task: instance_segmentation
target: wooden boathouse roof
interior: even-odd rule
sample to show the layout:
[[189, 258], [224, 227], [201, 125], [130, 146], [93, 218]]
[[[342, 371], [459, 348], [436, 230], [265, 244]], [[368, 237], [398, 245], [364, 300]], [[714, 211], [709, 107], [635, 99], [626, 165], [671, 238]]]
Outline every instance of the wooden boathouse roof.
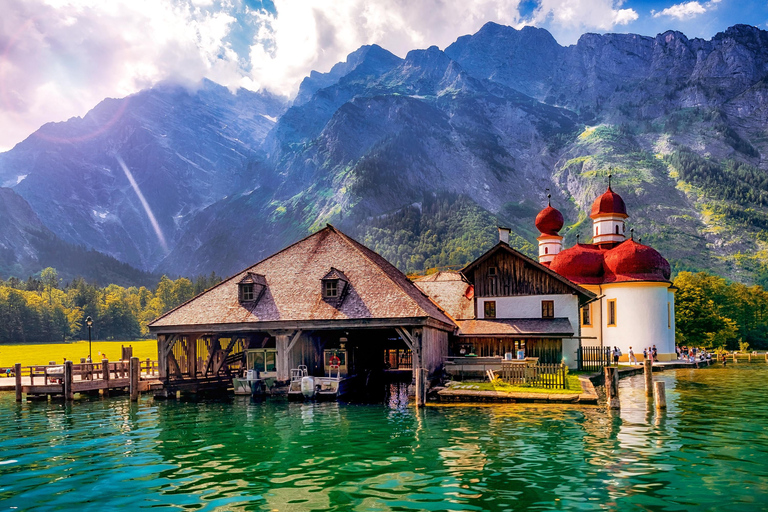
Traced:
[[[301, 326], [323, 328], [386, 325], [402, 325], [410, 323], [429, 324], [451, 332], [456, 325], [438, 306], [400, 271], [378, 254], [331, 226], [326, 227], [233, 276], [149, 323], [150, 332], [158, 333], [231, 330], [296, 328]], [[238, 286], [249, 274], [263, 276], [267, 286], [256, 301], [244, 302], [240, 300]], [[341, 276], [348, 281], [342, 298], [331, 300], [323, 296], [323, 280]]]
[[474, 303], [473, 297], [474, 290], [471, 284], [466, 280], [462, 274], [456, 271], [440, 271], [414, 280], [415, 284], [438, 304], [454, 319], [458, 320], [475, 318]]

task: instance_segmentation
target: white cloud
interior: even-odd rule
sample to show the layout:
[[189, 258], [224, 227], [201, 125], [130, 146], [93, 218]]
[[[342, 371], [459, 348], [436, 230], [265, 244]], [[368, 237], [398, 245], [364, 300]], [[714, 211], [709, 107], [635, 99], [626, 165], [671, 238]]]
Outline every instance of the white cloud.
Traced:
[[519, 28], [526, 24], [547, 27], [563, 45], [573, 41], [585, 30], [607, 30], [636, 21], [636, 11], [621, 8], [621, 0], [541, 0], [532, 15], [523, 19], [519, 13], [520, 0], [282, 0], [274, 0], [277, 15], [249, 9], [242, 0], [11, 0], [0, 0], [0, 123], [0, 148], [12, 146], [47, 121], [60, 121], [76, 115], [83, 115], [104, 97], [122, 97], [166, 79], [193, 83], [204, 77], [231, 87], [264, 88], [286, 95], [294, 95], [302, 78], [312, 70], [326, 71], [363, 44], [376, 43], [402, 57], [412, 49], [435, 45], [444, 48], [462, 35], [474, 33], [489, 20]]
[[561, 27], [565, 29], [575, 29], [579, 31], [585, 31], [593, 29], [604, 30], [609, 30], [618, 25], [626, 24], [636, 20], [639, 15], [632, 9], [620, 9], [622, 2], [611, 0], [542, 0], [539, 7], [534, 11], [532, 22], [537, 25], [544, 24], [551, 20], [555, 27]]
[[[682, 20], [708, 12], [706, 7], [697, 1], [691, 1], [686, 3], [676, 4], [671, 6], [658, 12], [652, 10], [652, 16], [656, 18], [664, 16], [672, 17], [677, 19]], [[709, 4], [714, 4], [719, 3], [720, 0], [714, 0]]]

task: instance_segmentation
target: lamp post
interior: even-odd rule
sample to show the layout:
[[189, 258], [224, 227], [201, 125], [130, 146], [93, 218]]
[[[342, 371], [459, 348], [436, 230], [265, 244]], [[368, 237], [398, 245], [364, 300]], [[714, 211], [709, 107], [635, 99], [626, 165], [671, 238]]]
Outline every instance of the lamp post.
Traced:
[[93, 320], [91, 316], [87, 316], [86, 321], [86, 323], [88, 327], [89, 349], [89, 357], [92, 362], [91, 340], [91, 329], [93, 322]]

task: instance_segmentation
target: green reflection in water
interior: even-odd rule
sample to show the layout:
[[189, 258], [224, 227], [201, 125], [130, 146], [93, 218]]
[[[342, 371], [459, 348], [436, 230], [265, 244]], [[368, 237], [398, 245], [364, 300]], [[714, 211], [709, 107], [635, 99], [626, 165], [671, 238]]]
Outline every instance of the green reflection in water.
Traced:
[[600, 408], [538, 406], [432, 407], [416, 411], [395, 400], [388, 404], [291, 403], [276, 401], [255, 403], [239, 397], [220, 401], [154, 401], [148, 397], [133, 405], [125, 398], [80, 401], [71, 406], [58, 403], [15, 403], [10, 393], [0, 395], [4, 421], [0, 422], [0, 509], [93, 510], [106, 508], [224, 510], [705, 510], [762, 510], [768, 508], [768, 439], [763, 430], [768, 415], [766, 365], [746, 365], [657, 373], [656, 377], [666, 383], [669, 409], [659, 415], [645, 398], [641, 376], [621, 381], [622, 410], [612, 414]]

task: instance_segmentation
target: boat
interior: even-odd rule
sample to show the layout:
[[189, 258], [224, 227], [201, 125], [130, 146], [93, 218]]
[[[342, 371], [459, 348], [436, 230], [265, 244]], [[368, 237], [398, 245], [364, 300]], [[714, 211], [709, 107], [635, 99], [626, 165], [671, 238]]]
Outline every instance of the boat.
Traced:
[[277, 377], [276, 366], [276, 349], [261, 348], [259, 349], [249, 349], [245, 351], [246, 357], [246, 369], [244, 375], [232, 378], [232, 380], [235, 395], [251, 395], [266, 394], [274, 385]]
[[303, 364], [291, 370], [291, 377], [288, 394], [290, 399], [304, 399], [333, 400], [350, 392], [356, 376], [348, 375], [347, 358], [346, 350], [340, 349], [326, 349], [324, 353], [324, 368], [327, 373], [323, 376], [309, 376], [307, 367]]

